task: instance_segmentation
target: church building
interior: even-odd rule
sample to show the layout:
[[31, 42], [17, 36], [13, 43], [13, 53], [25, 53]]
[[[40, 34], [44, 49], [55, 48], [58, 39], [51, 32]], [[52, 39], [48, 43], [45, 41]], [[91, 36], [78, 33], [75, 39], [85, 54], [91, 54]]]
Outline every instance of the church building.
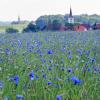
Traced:
[[21, 22], [20, 17], [19, 15], [18, 17], [18, 23], [20, 23]]
[[74, 18], [72, 14], [72, 10], [70, 6], [70, 13], [68, 19], [68, 23], [69, 23], [73, 24], [74, 22]]

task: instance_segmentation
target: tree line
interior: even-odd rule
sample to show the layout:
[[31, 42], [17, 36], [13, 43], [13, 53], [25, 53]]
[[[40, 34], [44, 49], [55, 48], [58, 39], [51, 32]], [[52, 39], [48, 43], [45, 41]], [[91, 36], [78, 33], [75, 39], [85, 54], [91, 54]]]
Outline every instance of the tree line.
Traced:
[[[42, 31], [47, 30], [45, 31], [52, 30], [53, 31], [60, 30], [62, 26], [69, 27], [71, 27], [72, 29], [72, 27], [81, 23], [94, 24], [96, 22], [100, 22], [100, 16], [96, 15], [90, 15], [92, 16], [86, 15], [78, 15], [74, 16], [75, 20], [75, 23], [73, 24], [69, 24], [67, 21], [69, 15], [67, 14], [65, 15], [48, 15], [40, 16], [35, 22], [31, 21], [27, 26], [28, 27], [26, 27], [21, 31], [24, 32], [33, 32]], [[14, 29], [10, 29], [12, 28], [8, 29], [5, 31], [10, 33], [10, 32], [14, 33], [12, 32], [18, 32], [18, 30]]]

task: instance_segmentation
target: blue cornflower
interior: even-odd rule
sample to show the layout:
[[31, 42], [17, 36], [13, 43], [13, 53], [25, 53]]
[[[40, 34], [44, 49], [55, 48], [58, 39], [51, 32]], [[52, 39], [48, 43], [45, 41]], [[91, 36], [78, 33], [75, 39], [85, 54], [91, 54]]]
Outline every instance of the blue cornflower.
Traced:
[[100, 68], [99, 68], [95, 66], [93, 66], [94, 73], [96, 74], [100, 74]]
[[31, 52], [34, 50], [30, 47], [29, 49], [28, 47], [28, 51]]
[[44, 74], [42, 75], [45, 80], [46, 78], [46, 74]]
[[90, 54], [90, 50], [88, 50], [85, 52], [88, 57]]
[[8, 97], [4, 97], [4, 99], [2, 100], [11, 100], [9, 96]]
[[45, 38], [45, 40], [47, 43], [49, 39], [47, 38]]
[[52, 85], [52, 82], [48, 82], [48, 85]]
[[52, 50], [48, 50], [47, 53], [48, 54], [53, 54], [53, 51]]
[[21, 40], [18, 40], [18, 45], [20, 48], [22, 44]]
[[72, 68], [68, 68], [68, 72], [72, 73], [73, 72]]
[[19, 80], [19, 76], [17, 75], [15, 76], [14, 77], [14, 81], [17, 86], [18, 86]]
[[69, 54], [68, 59], [72, 59], [72, 56], [70, 55]]
[[26, 47], [28, 48], [30, 45], [30, 41], [28, 41], [30, 40], [26, 41]]
[[8, 48], [7, 47], [5, 51], [6, 55], [10, 55], [10, 49]]
[[69, 55], [73, 53], [69, 50], [68, 53]]
[[52, 67], [49, 67], [48, 70], [51, 71], [52, 69]]
[[39, 76], [36, 76], [36, 80], [39, 80]]
[[17, 75], [14, 76], [9, 79], [14, 82], [16, 85], [17, 86], [18, 86], [19, 80], [19, 76]]
[[42, 53], [40, 49], [39, 48], [36, 52], [39, 54], [41, 54]]
[[92, 57], [92, 62], [96, 62], [96, 57], [94, 57], [93, 59]]
[[34, 80], [34, 76], [35, 76], [33, 71], [32, 70], [29, 74], [30, 80]]
[[74, 76], [70, 79], [73, 81], [74, 85], [80, 84], [80, 80], [75, 76]]
[[24, 96], [22, 95], [16, 95], [16, 99], [21, 100], [23, 100]]
[[45, 59], [41, 59], [41, 60], [44, 64], [46, 61]]
[[49, 63], [53, 63], [53, 60], [51, 59], [50, 58]]
[[60, 69], [63, 71], [66, 69], [63, 67]]
[[56, 100], [62, 100], [62, 96], [61, 95], [57, 95], [56, 98]]
[[89, 73], [91, 70], [90, 68], [87, 69]]
[[81, 57], [83, 53], [83, 51], [78, 49], [76, 52], [78, 52]]

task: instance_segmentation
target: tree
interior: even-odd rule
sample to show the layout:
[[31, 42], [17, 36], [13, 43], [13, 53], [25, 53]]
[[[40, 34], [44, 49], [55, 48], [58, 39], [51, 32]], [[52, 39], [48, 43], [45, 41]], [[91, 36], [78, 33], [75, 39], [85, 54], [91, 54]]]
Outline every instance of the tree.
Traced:
[[27, 27], [23, 29], [23, 32], [37, 32], [38, 30], [37, 26], [32, 22], [30, 22], [27, 26]]
[[44, 20], [40, 19], [36, 21], [37, 28], [38, 27], [40, 30], [44, 30], [46, 28], [46, 24]]
[[53, 30], [59, 30], [62, 24], [61, 24], [59, 20], [53, 20], [52, 26]]
[[47, 30], [52, 30], [52, 23], [50, 19], [49, 18], [47, 26]]
[[95, 30], [97, 29], [96, 26], [96, 22], [95, 22], [92, 27], [94, 31]]
[[7, 28], [6, 31], [6, 33], [18, 33], [19, 31], [17, 29], [11, 28]]

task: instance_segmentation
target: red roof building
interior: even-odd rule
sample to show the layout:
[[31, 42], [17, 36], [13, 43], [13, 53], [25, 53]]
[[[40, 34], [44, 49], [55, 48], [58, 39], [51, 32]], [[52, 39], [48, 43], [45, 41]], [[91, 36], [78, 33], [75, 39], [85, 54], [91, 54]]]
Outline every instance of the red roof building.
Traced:
[[78, 32], [87, 31], [89, 29], [87, 27], [82, 24], [76, 26], [74, 26], [74, 30]]
[[100, 24], [96, 24], [96, 29], [100, 29]]
[[63, 24], [60, 28], [60, 31], [65, 31], [66, 29], [66, 28]]

